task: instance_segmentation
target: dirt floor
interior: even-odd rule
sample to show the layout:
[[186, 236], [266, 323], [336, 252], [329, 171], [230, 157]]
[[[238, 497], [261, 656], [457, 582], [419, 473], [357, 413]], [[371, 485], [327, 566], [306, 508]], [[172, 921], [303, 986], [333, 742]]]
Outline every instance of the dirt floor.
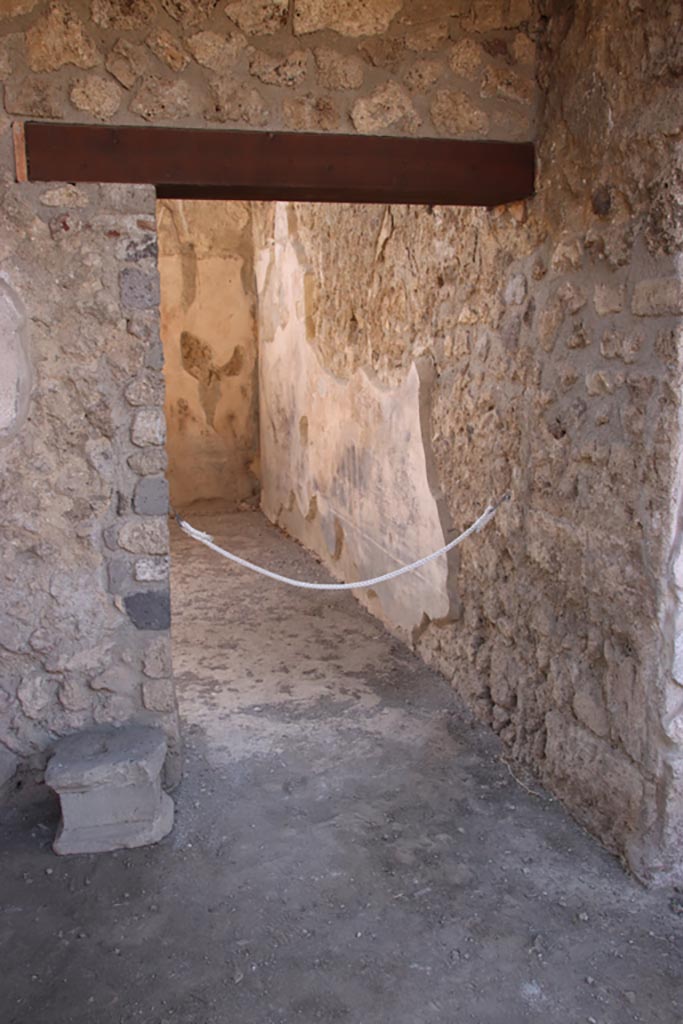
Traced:
[[[493, 736], [471, 721], [449, 688], [357, 606], [352, 597], [289, 590], [236, 569], [176, 531], [173, 540], [174, 651], [187, 744], [186, 777], [176, 794], [176, 828], [160, 846], [108, 855], [58, 858], [50, 851], [58, 810], [42, 790], [25, 789], [0, 819], [0, 1023], [7, 1024], [279, 1024], [344, 1021], [355, 1024], [680, 1024], [683, 1019], [683, 898], [670, 891], [645, 892], [534, 783], [527, 790], [515, 781]], [[197, 511], [192, 521], [238, 551], [294, 576], [325, 579], [316, 561], [253, 512], [212, 518]]]

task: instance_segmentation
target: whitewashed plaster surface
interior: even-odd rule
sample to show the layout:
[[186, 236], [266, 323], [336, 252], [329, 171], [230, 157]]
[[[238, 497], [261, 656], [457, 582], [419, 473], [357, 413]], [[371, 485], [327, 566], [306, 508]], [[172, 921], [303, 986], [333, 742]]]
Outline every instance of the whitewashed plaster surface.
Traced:
[[[348, 581], [381, 575], [441, 547], [445, 542], [440, 508], [425, 450], [425, 405], [429, 396], [430, 363], [412, 364], [400, 386], [384, 387], [363, 369], [344, 382], [325, 369], [307, 337], [307, 319], [312, 298], [302, 253], [289, 231], [286, 204], [277, 204], [273, 241], [256, 256], [261, 328], [259, 361], [262, 480], [262, 506], [265, 514], [318, 554], [335, 575]], [[387, 623], [406, 631], [415, 630], [427, 619], [445, 619], [450, 611], [447, 558], [443, 556], [416, 571], [357, 596]]]
[[26, 317], [22, 303], [7, 281], [0, 279], [0, 443], [14, 435], [28, 413], [32, 380], [32, 373], [27, 350]]

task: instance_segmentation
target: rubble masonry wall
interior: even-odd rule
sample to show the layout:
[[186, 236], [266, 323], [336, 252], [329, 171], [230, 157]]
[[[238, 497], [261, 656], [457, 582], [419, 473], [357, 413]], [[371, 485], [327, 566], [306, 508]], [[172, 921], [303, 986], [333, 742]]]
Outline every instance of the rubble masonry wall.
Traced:
[[423, 657], [446, 673], [519, 760], [532, 764], [582, 821], [645, 875], [679, 876], [683, 820], [680, 517], [681, 154], [680, 5], [541, 0], [536, 18], [525, 0], [431, 2], [310, 0], [215, 3], [15, 0], [0, 12], [2, 227], [0, 234], [3, 346], [13, 353], [15, 395], [0, 394], [0, 469], [3, 487], [2, 742], [39, 762], [55, 735], [94, 720], [158, 717], [174, 737], [176, 726], [168, 651], [163, 438], [153, 194], [147, 188], [18, 186], [12, 182], [9, 116], [115, 122], [538, 139], [538, 196], [528, 203], [496, 211], [392, 208], [361, 217], [355, 209], [292, 207], [286, 216], [308, 281], [309, 341], [323, 370], [344, 381], [363, 371], [387, 388], [399, 388], [414, 366], [432, 366], [426, 451], [441, 524], [463, 527], [492, 496], [509, 485], [515, 496], [483, 538], [466, 547], [448, 575], [449, 614], [423, 620], [409, 634]]
[[[416, 587], [404, 586], [399, 612], [389, 587], [360, 598], [446, 676], [519, 761], [531, 765], [586, 825], [644, 876], [679, 877], [683, 831], [683, 696], [680, 528], [681, 320], [683, 304], [680, 262], [682, 231], [680, 11], [667, 4], [603, 5], [587, 2], [545, 5], [538, 77], [547, 94], [540, 127], [538, 196], [526, 203], [496, 210], [279, 204], [274, 228], [268, 207], [260, 208], [257, 259], [267, 291], [260, 298], [261, 359], [273, 362], [289, 337], [280, 376], [268, 399], [277, 414], [294, 395], [289, 432], [273, 446], [280, 476], [270, 501], [268, 454], [264, 451], [264, 495], [267, 514], [318, 551], [334, 572], [362, 577], [378, 569], [346, 529], [341, 546], [334, 516], [351, 505], [389, 565], [417, 557], [468, 525], [490, 501], [509, 489], [514, 497], [484, 534], [462, 548], [439, 592], [444, 600], [432, 616]], [[362, 399], [367, 380], [375, 393], [398, 395], [420, 366], [429, 425], [414, 416], [412, 434], [420, 431], [434, 499], [447, 509], [428, 540], [414, 529], [400, 454], [383, 465], [394, 492], [374, 488], [372, 463], [383, 451], [361, 445], [339, 457], [324, 435], [313, 435], [317, 393], [332, 394], [329, 381]], [[319, 459], [335, 459], [333, 501], [316, 499]], [[299, 297], [283, 314], [277, 267], [288, 267], [291, 293]], [[331, 434], [352, 437], [342, 412]], [[302, 445], [295, 426], [303, 417], [309, 427]], [[300, 365], [314, 366], [302, 388]], [[409, 524], [404, 532], [392, 528], [392, 517]], [[408, 457], [410, 429], [401, 448]]]

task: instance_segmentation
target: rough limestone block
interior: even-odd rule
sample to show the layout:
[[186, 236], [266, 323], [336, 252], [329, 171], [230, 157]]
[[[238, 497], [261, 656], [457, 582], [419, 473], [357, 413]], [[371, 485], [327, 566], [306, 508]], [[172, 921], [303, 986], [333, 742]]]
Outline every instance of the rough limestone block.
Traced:
[[126, 400], [133, 406], [164, 406], [164, 379], [161, 374], [145, 370], [131, 381], [126, 390]]
[[137, 560], [135, 564], [134, 573], [135, 580], [139, 582], [164, 582], [168, 581], [169, 575], [169, 557], [145, 557]]
[[160, 446], [164, 444], [166, 437], [166, 423], [163, 410], [156, 408], [140, 409], [136, 412], [131, 429], [131, 439], [134, 445], [139, 447], [154, 446]]
[[148, 448], [130, 456], [127, 461], [130, 468], [135, 472], [142, 476], [164, 472], [167, 465], [166, 451], [162, 448]]
[[388, 28], [391, 21], [401, 8], [403, 0], [367, 0], [362, 4], [355, 4], [345, 0], [295, 0], [293, 28], [296, 36], [329, 29], [343, 35], [354, 37], [384, 33]]
[[72, 104], [79, 110], [88, 113], [101, 120], [108, 121], [117, 111], [121, 105], [122, 93], [118, 85], [114, 82], [97, 75], [90, 75], [76, 79], [71, 88], [69, 96]]
[[168, 521], [165, 517], [149, 517], [131, 519], [124, 523], [118, 531], [117, 536], [119, 546], [130, 553], [138, 555], [167, 555], [169, 548]]
[[46, 782], [61, 797], [62, 821], [53, 846], [57, 854], [105, 852], [122, 848], [132, 848], [158, 842], [172, 830], [174, 812], [173, 801], [161, 788], [161, 773], [168, 745], [162, 731], [152, 727], [132, 725], [118, 728], [107, 727], [75, 734], [59, 741], [46, 770]]
[[637, 283], [634, 290], [632, 304], [632, 311], [634, 315], [643, 317], [656, 316], [666, 316], [683, 314], [683, 286], [677, 276], [673, 278], [645, 280]]

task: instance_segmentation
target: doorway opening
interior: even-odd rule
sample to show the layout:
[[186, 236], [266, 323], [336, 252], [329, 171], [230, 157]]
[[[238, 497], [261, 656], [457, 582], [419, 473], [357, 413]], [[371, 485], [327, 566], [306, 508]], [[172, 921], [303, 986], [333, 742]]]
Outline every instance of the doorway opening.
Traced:
[[[313, 552], [339, 581], [367, 578], [392, 570], [444, 545], [449, 517], [438, 486], [431, 448], [430, 402], [435, 373], [433, 358], [396, 332], [392, 351], [363, 351], [361, 313], [344, 294], [344, 283], [332, 279], [333, 268], [319, 263], [322, 251], [313, 241], [324, 217], [322, 207], [306, 204], [181, 200], [158, 201], [159, 262], [161, 283], [161, 330], [165, 353], [168, 476], [172, 506], [206, 530], [208, 517], [260, 510], [268, 520]], [[452, 609], [447, 556], [377, 590], [358, 591], [359, 600], [391, 628], [412, 640], [428, 621], [448, 619]], [[381, 260], [394, 230], [392, 209], [364, 208], [371, 228], [355, 240], [360, 259]], [[346, 208], [338, 214], [356, 232], [363, 207]], [[337, 308], [333, 333], [320, 321]]]
[[[365, 578], [394, 569], [444, 544], [448, 515], [437, 487], [431, 450], [430, 401], [437, 374], [429, 357], [396, 333], [393, 351], [366, 348], [363, 315], [355, 297], [322, 254], [333, 241], [315, 235], [331, 215], [354, 235], [358, 261], [390, 261], [395, 216], [390, 207], [324, 207], [305, 204], [159, 199], [157, 213], [169, 489], [172, 508], [227, 549], [290, 576], [315, 582]], [[452, 607], [447, 556], [377, 590], [354, 592], [373, 617], [349, 594], [322, 594], [288, 588], [240, 570], [191, 540], [171, 522], [172, 639], [174, 672], [185, 737], [191, 758], [193, 729], [204, 738], [216, 769], [290, 739], [310, 752], [310, 721], [317, 720], [330, 752], [340, 746], [334, 722], [322, 724], [324, 717], [372, 715], [385, 691], [402, 706], [407, 724], [418, 678], [432, 674], [393, 634], [411, 642], [427, 621], [447, 619]], [[339, 257], [352, 241], [340, 239]], [[323, 323], [337, 309], [335, 324]]]

